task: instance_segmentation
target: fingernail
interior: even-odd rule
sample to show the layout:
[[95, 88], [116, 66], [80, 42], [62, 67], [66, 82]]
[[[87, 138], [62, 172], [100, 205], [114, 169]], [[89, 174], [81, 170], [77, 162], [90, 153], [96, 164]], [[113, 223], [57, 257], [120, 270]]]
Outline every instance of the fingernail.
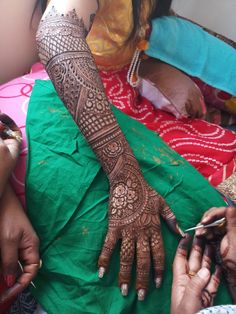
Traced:
[[206, 223], [209, 219], [209, 217], [206, 217], [202, 219], [201, 224], [202, 224]]
[[156, 288], [159, 288], [161, 286], [162, 280], [161, 278], [156, 278], [155, 281]]
[[4, 280], [8, 288], [11, 288], [14, 284], [16, 280], [16, 276], [14, 275], [5, 275], [4, 278]]
[[145, 290], [144, 289], [140, 289], [139, 291], [138, 289], [138, 299], [139, 301], [143, 301], [145, 298]]
[[200, 236], [201, 235], [201, 231], [200, 230], [196, 230], [195, 233], [196, 236]]
[[205, 267], [201, 268], [198, 272], [199, 273], [197, 273], [200, 278], [204, 279], [209, 276], [209, 270], [206, 268]]
[[204, 232], [204, 229], [199, 229], [195, 231], [195, 235], [198, 237], [203, 236]]
[[99, 269], [98, 276], [100, 279], [104, 277], [105, 272], [105, 268], [104, 267], [100, 267]]
[[121, 287], [121, 292], [122, 296], [127, 296], [128, 294], [128, 284], [122, 284]]

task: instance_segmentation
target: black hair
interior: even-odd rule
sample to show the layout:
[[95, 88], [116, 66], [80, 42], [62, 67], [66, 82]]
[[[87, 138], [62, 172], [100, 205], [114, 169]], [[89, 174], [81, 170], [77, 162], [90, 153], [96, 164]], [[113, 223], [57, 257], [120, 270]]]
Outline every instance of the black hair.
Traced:
[[44, 12], [46, 8], [47, 4], [47, 0], [36, 0], [36, 1], [32, 15], [32, 19], [38, 7], [40, 6], [42, 12]]
[[[170, 10], [172, 2], [172, 0], [156, 0], [152, 1], [152, 5], [153, 3], [152, 13], [150, 17], [150, 20], [154, 18], [155, 18], [168, 15], [170, 14]], [[148, 1], [146, 0], [132, 0], [133, 12], [133, 18], [134, 24], [133, 29], [129, 37], [129, 39], [133, 37], [138, 31], [140, 26], [140, 21], [139, 16], [140, 18], [140, 13], [141, 9], [142, 1]]]
[[172, 0], [157, 0], [156, 3], [155, 7], [152, 14], [151, 18], [154, 18], [168, 15], [170, 14], [170, 10], [172, 2]]

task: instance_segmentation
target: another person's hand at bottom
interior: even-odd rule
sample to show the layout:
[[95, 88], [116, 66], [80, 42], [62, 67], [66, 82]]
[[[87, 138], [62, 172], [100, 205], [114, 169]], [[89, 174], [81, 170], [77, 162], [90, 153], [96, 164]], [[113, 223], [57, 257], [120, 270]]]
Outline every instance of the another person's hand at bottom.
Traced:
[[236, 304], [236, 208], [232, 207], [218, 207], [220, 208], [213, 207], [206, 212], [203, 217], [201, 221], [202, 224], [207, 224], [224, 217], [226, 218], [226, 225], [222, 226], [221, 228], [217, 227], [211, 228], [206, 228], [200, 229], [196, 231], [196, 236], [200, 237], [212, 242], [218, 242], [221, 262], [222, 266], [228, 285], [234, 304]]
[[204, 247], [202, 239], [194, 238], [192, 248], [188, 259], [188, 249], [191, 239], [192, 238], [188, 235], [180, 241], [173, 264], [173, 278], [171, 302], [171, 314], [194, 314], [202, 309], [210, 306], [213, 304], [213, 300], [217, 292], [220, 281], [221, 270], [219, 266], [216, 266], [215, 271], [212, 275], [210, 272], [211, 262], [211, 250], [209, 246]]
[[[1, 262], [0, 267], [5, 281], [8, 288], [0, 297], [0, 302], [4, 302], [15, 296], [28, 286], [36, 275], [40, 265], [39, 253], [38, 249], [39, 243], [37, 236], [30, 223], [19, 201], [10, 186], [8, 185], [0, 201], [0, 251], [1, 253], [0, 258]], [[18, 261], [20, 261], [23, 267], [21, 272]]]
[[[0, 268], [8, 290], [3, 293], [0, 297], [0, 302], [4, 302], [15, 296], [28, 286], [36, 274], [39, 266], [38, 239], [20, 203], [11, 187], [7, 182], [17, 162], [20, 151], [22, 136], [21, 132], [14, 121], [7, 115], [0, 113]], [[22, 265], [23, 269], [20, 268], [19, 261]]]

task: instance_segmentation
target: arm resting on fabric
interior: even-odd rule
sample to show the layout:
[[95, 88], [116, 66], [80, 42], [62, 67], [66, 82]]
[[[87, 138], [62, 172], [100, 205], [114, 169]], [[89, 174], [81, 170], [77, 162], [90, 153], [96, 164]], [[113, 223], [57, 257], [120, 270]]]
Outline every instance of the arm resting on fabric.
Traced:
[[[164, 252], [161, 239], [159, 213], [165, 218], [175, 232], [180, 234], [174, 215], [161, 197], [147, 183], [142, 174], [137, 161], [111, 110], [111, 106], [106, 96], [100, 76], [86, 41], [86, 32], [85, 21], [88, 21], [92, 11], [88, 10], [85, 18], [85, 8], [82, 14], [78, 7], [73, 7], [75, 1], [71, 1], [72, 7], [66, 8], [58, 1], [54, 1], [55, 4], [60, 3], [47, 12], [40, 24], [37, 35], [37, 41], [40, 57], [60, 97], [71, 114], [101, 163], [109, 179], [110, 185], [109, 212], [109, 224], [108, 231], [98, 264], [100, 268], [99, 276], [102, 277], [109, 264], [109, 260], [118, 240], [122, 239], [120, 277], [121, 292], [126, 295], [135, 253], [135, 247], [137, 243], [137, 276], [136, 287], [140, 299], [144, 299], [148, 283], [150, 263], [150, 252], [155, 246], [157, 250], [153, 250], [153, 260], [156, 285], [160, 286], [164, 263]], [[77, 4], [84, 1], [76, 1]]]
[[[70, 5], [57, 1], [52, 1], [50, 5], [56, 4], [54, 7], [48, 8], [39, 27], [37, 35], [37, 40], [39, 56], [45, 67], [60, 97], [96, 154], [109, 178], [116, 174], [126, 164], [127, 160], [132, 163], [139, 172], [139, 167], [127, 142], [119, 127], [111, 110], [111, 106], [105, 94], [102, 82], [89, 48], [86, 42], [86, 29], [84, 20], [89, 21], [88, 17], [95, 12], [88, 8], [87, 15], [85, 16], [85, 6], [79, 5], [80, 1], [67, 1]], [[78, 3], [76, 7], [74, 2]]]

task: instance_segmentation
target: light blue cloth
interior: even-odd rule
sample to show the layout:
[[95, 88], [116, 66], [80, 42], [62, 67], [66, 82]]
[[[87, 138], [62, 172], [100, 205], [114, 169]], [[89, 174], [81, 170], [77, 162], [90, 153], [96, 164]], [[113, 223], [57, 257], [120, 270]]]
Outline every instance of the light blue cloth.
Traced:
[[196, 76], [208, 84], [214, 87], [225, 91], [233, 95], [236, 95], [236, 49], [203, 30], [202, 28], [186, 20], [175, 17], [163, 17], [152, 20], [152, 30], [149, 42], [149, 48], [144, 52], [149, 56], [159, 59], [183, 71], [192, 76]]
[[221, 306], [212, 307], [205, 309], [204, 309], [197, 313], [198, 314], [235, 314], [236, 312], [236, 305], [219, 305]]

